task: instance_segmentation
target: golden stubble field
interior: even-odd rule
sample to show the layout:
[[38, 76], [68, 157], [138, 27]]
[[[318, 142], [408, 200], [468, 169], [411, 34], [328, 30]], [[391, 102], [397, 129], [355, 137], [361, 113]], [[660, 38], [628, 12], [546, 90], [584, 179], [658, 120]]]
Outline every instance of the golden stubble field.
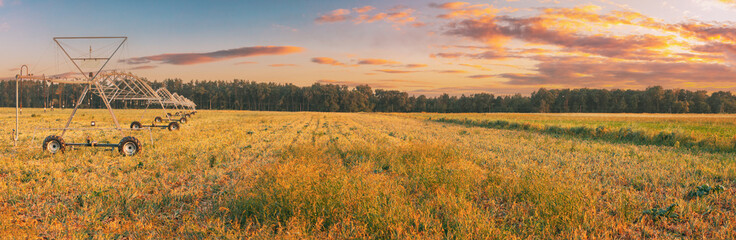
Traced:
[[[147, 131], [137, 133], [145, 144], [142, 154], [132, 157], [120, 157], [116, 152], [85, 148], [51, 156], [41, 151], [41, 142], [48, 132], [32, 132], [37, 127], [60, 127], [69, 110], [44, 113], [37, 109], [26, 109], [23, 116], [21, 147], [13, 149], [10, 133], [14, 123], [14, 109], [0, 109], [3, 139], [0, 151], [0, 237], [5, 238], [96, 238], [100, 239], [151, 238], [429, 238], [485, 239], [540, 238], [580, 239], [589, 238], [681, 238], [736, 239], [736, 166], [734, 153], [705, 151], [667, 146], [636, 145], [517, 130], [494, 129], [435, 122], [403, 114], [201, 111], [179, 131], [152, 130], [153, 144]], [[109, 122], [105, 110], [81, 110], [79, 127], [92, 121]], [[134, 110], [116, 111], [126, 127], [140, 113]], [[90, 132], [91, 137], [117, 142], [121, 138], [113, 132]]]

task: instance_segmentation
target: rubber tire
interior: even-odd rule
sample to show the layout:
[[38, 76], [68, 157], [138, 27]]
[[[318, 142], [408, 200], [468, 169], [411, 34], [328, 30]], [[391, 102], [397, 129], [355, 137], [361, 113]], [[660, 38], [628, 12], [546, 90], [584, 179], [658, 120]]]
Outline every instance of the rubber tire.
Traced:
[[160, 117], [155, 117], [154, 122], [159, 123], [163, 122], [163, 119]]
[[131, 123], [130, 128], [133, 129], [138, 129], [142, 128], [142, 124], [140, 122], [136, 121], [135, 121]]
[[167, 127], [168, 130], [171, 131], [178, 131], [180, 129], [180, 125], [176, 122], [170, 122]]
[[[141, 152], [142, 150], [142, 145], [139, 140], [134, 137], [130, 136], [128, 136], [123, 138], [120, 142], [118, 146], [118, 150], [121, 155], [126, 156], [133, 156]], [[124, 147], [127, 143], [131, 143], [135, 145], [136, 149], [132, 154], [128, 155], [126, 155]]]
[[182, 117], [179, 121], [180, 123], [185, 124], [189, 121], [188, 120], [186, 117]]
[[[49, 135], [51, 136], [47, 136], [44, 140], [42, 146], [43, 151], [47, 151], [47, 147], [49, 142], [54, 141], [58, 142], [60, 146], [59, 150], [56, 151], [59, 152], [64, 153], [65, 147], [66, 146], [64, 141], [62, 137], [54, 135]], [[50, 152], [52, 154], [56, 154], [51, 152]]]

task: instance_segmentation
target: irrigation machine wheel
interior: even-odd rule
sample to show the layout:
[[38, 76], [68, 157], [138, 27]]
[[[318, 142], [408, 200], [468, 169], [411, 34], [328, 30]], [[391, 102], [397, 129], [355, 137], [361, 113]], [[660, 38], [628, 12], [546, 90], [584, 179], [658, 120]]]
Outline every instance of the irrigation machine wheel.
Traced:
[[179, 121], [180, 123], [185, 124], [189, 121], [188, 120], [186, 117], [182, 117]]
[[50, 135], [45, 138], [42, 145], [42, 150], [50, 152], [48, 153], [54, 154], [58, 152], [64, 152], [66, 144], [62, 138], [62, 137], [54, 135]]
[[159, 123], [163, 122], [163, 119], [160, 117], [155, 117], [154, 121], [157, 123]]
[[134, 137], [130, 136], [128, 136], [123, 138], [120, 142], [118, 146], [118, 152], [124, 156], [133, 156], [140, 152], [142, 149], [142, 145], [139, 140]]
[[130, 128], [133, 129], [138, 129], [142, 128], [142, 124], [140, 122], [136, 121], [135, 121], [131, 123]]
[[180, 126], [177, 122], [170, 122], [168, 125], [167, 129], [170, 131], [175, 131], [179, 130]]
[[191, 115], [189, 114], [185, 114], [184, 117], [189, 118], [191, 118]]
[[170, 113], [166, 113], [167, 117], [171, 117], [173, 115]]

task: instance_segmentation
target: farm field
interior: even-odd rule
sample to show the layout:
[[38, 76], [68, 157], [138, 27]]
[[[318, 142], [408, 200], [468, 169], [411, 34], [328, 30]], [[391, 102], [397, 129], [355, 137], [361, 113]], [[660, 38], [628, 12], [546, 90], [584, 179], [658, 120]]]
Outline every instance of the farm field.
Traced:
[[[423, 113], [413, 113], [408, 115], [414, 118], [434, 121], [462, 123], [497, 128], [507, 128], [529, 130], [559, 134], [563, 133], [585, 137], [604, 138], [611, 140], [628, 140], [635, 143], [667, 145], [698, 146], [702, 149], [721, 151], [736, 151], [736, 115], [732, 114], [623, 114], [589, 113], [527, 113], [497, 113], [483, 114], [473, 113], [451, 114]], [[502, 124], [487, 124], [487, 123], [501, 120]]]
[[623, 128], [644, 129], [654, 131], [678, 131], [706, 137], [733, 138], [736, 134], [736, 114], [636, 114], [622, 113], [618, 114], [604, 113], [470, 113], [452, 114], [430, 113], [410, 113], [409, 115], [421, 118], [439, 117], [465, 118], [478, 120], [482, 119], [505, 120], [515, 122], [530, 123], [568, 127], [583, 126], [595, 128], [599, 126], [604, 126], [612, 128]]
[[[493, 239], [675, 238], [736, 239], [736, 154], [728, 151], [706, 151], [662, 145], [635, 144], [511, 129], [498, 129], [432, 121], [428, 118], [499, 120], [540, 124], [633, 127], [654, 131], [691, 131], [693, 135], [709, 134], [726, 141], [736, 130], [730, 115], [653, 115], [441, 114], [407, 114], [217, 111], [201, 111], [178, 131], [158, 130], [131, 132], [145, 143], [142, 154], [125, 158], [112, 151], [84, 148], [53, 155], [41, 151], [41, 141], [50, 132], [33, 129], [61, 127], [71, 110], [47, 112], [37, 109], [24, 109], [20, 147], [13, 148], [10, 134], [4, 135], [0, 151], [0, 235], [15, 238], [245, 238], [420, 238]], [[111, 127], [107, 110], [79, 110], [76, 127], [87, 127], [92, 120], [98, 122], [97, 128]], [[88, 136], [116, 143], [121, 137], [113, 132], [73, 133], [69, 138], [81, 141]], [[1, 132], [9, 134], [14, 127], [14, 109], [0, 109]], [[124, 127], [140, 115], [139, 110], [115, 111]], [[145, 119], [155, 116], [153, 110]]]

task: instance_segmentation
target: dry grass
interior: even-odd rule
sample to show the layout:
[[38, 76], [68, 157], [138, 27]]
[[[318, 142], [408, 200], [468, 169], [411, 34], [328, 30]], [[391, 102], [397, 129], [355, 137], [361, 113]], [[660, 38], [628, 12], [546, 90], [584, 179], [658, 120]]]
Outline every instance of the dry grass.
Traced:
[[[81, 149], [53, 156], [40, 152], [40, 138], [49, 134], [24, 135], [16, 154], [5, 140], [0, 153], [0, 236], [66, 238], [242, 238], [446, 238], [469, 239], [496, 238], [699, 238], [720, 239], [736, 237], [736, 196], [736, 166], [733, 153], [689, 151], [667, 146], [649, 146], [567, 138], [532, 132], [482, 128], [432, 122], [396, 115], [324, 113], [283, 113], [216, 111], [202, 111], [179, 132], [153, 130], [155, 145], [151, 145], [145, 133], [141, 137], [146, 145], [142, 156], [123, 158], [102, 149]], [[23, 132], [31, 134], [34, 127], [54, 126], [65, 114], [57, 110], [52, 114], [26, 109]], [[690, 192], [705, 184], [726, 187], [723, 191], [688, 197]], [[102, 122], [106, 111], [88, 111], [79, 122], [88, 122], [92, 117]], [[120, 140], [114, 133], [90, 133], [96, 139]], [[0, 120], [11, 122], [11, 109], [1, 109]], [[128, 125], [136, 111], [118, 111]], [[11, 124], [4, 124], [1, 132], [10, 132]]]
[[464, 114], [444, 114], [422, 113], [416, 114], [395, 115], [439, 122], [461, 124], [469, 126], [531, 131], [559, 135], [564, 135], [592, 139], [599, 139], [617, 142], [681, 147], [700, 150], [736, 152], [736, 115], [716, 114], [616, 114], [524, 114], [520, 113]]

